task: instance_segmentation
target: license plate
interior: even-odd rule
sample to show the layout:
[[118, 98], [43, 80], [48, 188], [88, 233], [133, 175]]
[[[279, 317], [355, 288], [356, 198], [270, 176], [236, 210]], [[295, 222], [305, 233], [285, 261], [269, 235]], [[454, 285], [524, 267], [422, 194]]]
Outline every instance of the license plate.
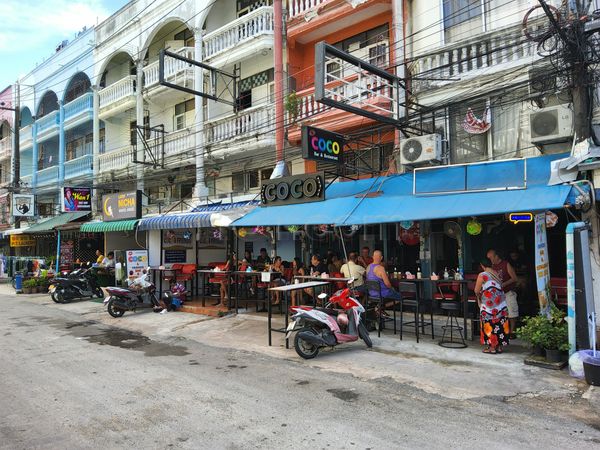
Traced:
[[296, 323], [296, 321], [293, 321], [289, 323], [288, 326], [286, 330], [286, 339], [290, 339], [289, 338], [295, 327]]
[[110, 298], [111, 297], [106, 297], [103, 302], [105, 304], [109, 302]]
[[49, 291], [50, 293], [54, 293], [55, 289], [56, 289], [55, 285], [50, 285], [49, 287]]

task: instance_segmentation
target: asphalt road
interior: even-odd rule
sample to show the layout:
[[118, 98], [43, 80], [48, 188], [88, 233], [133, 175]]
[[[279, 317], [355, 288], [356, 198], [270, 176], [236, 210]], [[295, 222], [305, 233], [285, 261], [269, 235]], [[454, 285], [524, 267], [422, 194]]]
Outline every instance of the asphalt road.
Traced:
[[[64, 448], [194, 448], [221, 449], [274, 448], [349, 449], [428, 448], [600, 448], [600, 419], [592, 413], [586, 401], [576, 396], [558, 398], [541, 394], [497, 397], [490, 386], [490, 396], [467, 400], [447, 399], [386, 378], [366, 380], [307, 366], [298, 360], [280, 359], [236, 349], [224, 350], [181, 338], [158, 338], [85, 320], [81, 315], [48, 305], [36, 304], [0, 295], [0, 449]], [[357, 357], [357, 353], [347, 352], [347, 358]]]

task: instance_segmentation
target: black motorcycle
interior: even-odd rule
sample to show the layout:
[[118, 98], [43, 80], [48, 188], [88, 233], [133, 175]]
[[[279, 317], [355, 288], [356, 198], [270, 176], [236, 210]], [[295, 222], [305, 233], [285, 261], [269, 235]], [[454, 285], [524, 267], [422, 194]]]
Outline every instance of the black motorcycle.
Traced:
[[163, 310], [157, 297], [157, 291], [155, 285], [148, 281], [150, 272], [146, 272], [135, 280], [129, 288], [111, 287], [106, 288], [108, 295], [103, 301], [107, 306], [107, 311], [112, 317], [117, 318], [122, 317], [126, 311], [135, 311], [142, 308], [152, 308], [157, 312]]
[[78, 269], [73, 271], [66, 276], [54, 278], [49, 288], [49, 293], [53, 301], [57, 303], [65, 303], [74, 299], [91, 298], [95, 297], [102, 298], [103, 294], [102, 290], [98, 285], [96, 278], [89, 269]]

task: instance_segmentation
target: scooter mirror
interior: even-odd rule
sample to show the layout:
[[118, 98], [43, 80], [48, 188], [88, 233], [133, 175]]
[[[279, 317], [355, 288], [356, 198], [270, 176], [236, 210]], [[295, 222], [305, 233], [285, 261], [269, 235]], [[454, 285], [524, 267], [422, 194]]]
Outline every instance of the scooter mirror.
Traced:
[[353, 277], [348, 280], [348, 285], [350, 285], [354, 283], [355, 279], [355, 277], [354, 279]]
[[326, 298], [327, 298], [327, 294], [326, 293], [322, 293], [318, 295], [318, 298], [322, 300]]

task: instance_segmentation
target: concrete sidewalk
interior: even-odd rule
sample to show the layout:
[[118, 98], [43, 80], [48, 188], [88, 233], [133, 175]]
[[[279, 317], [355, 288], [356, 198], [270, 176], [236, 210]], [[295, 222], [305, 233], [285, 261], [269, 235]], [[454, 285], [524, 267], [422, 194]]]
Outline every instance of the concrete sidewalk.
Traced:
[[[557, 371], [524, 365], [524, 350], [514, 346], [501, 355], [483, 354], [477, 341], [470, 341], [467, 349], [449, 349], [440, 347], [431, 337], [424, 337], [417, 345], [414, 335], [406, 333], [403, 341], [389, 331], [380, 338], [372, 332], [373, 348], [368, 350], [362, 341], [322, 351], [316, 359], [301, 364], [332, 372], [349, 373], [361, 379], [391, 379], [451, 399], [466, 399], [490, 396], [507, 398], [517, 396], [563, 398], [582, 395], [589, 389], [586, 383], [569, 376], [567, 370]], [[210, 346], [226, 349], [241, 349], [287, 360], [301, 361], [293, 349], [285, 349], [283, 334], [274, 333], [272, 348], [267, 345], [267, 317], [244, 313], [218, 318], [175, 312], [160, 315], [147, 310], [134, 313], [128, 312], [120, 319], [109, 317], [104, 304], [86, 300], [65, 304], [54, 304], [47, 294], [15, 295], [10, 286], [0, 285], [0, 300], [5, 308], [10, 301], [24, 301], [36, 303], [43, 307], [58, 308], [79, 314], [85, 319], [138, 332], [157, 340], [175, 341], [179, 338], [191, 339]], [[595, 400], [599, 395], [590, 395], [590, 401]], [[40, 316], [44, 315], [41, 307]]]

